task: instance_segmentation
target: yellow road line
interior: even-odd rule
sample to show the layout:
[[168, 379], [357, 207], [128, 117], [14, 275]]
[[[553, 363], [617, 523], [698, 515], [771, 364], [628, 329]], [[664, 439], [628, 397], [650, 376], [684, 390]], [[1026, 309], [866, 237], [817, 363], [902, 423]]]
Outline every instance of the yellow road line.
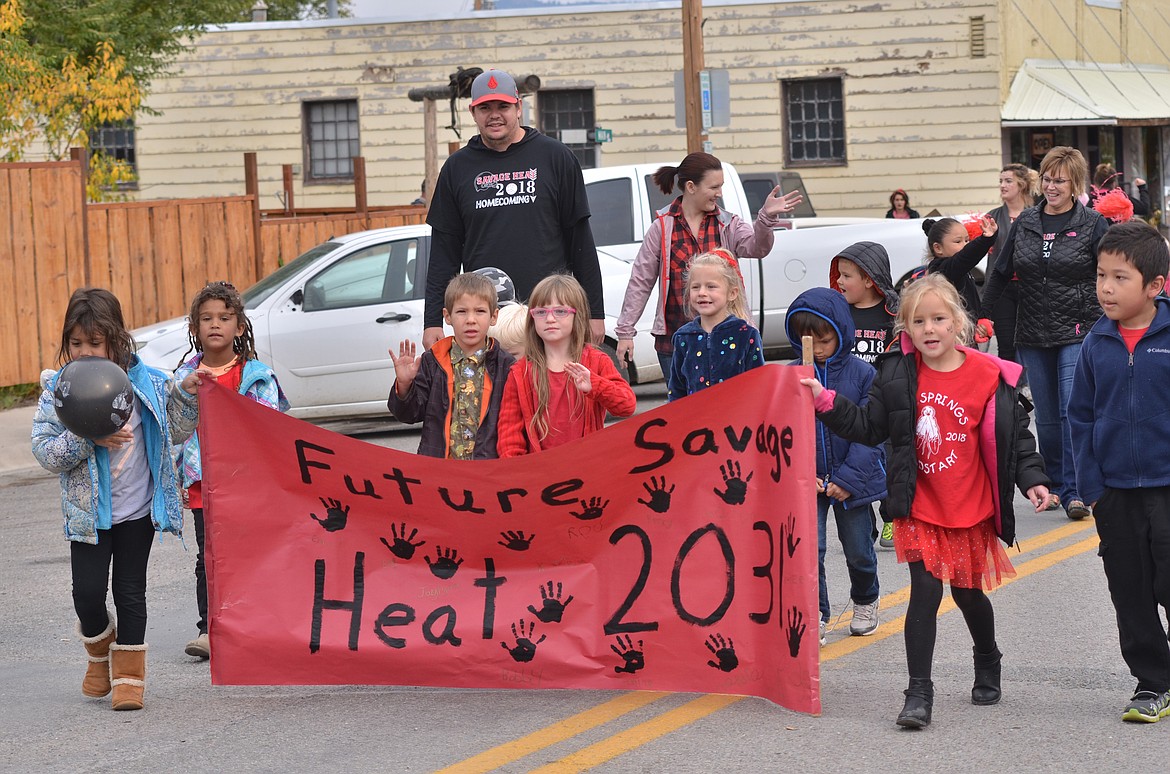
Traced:
[[714, 694], [707, 694], [602, 741], [586, 747], [559, 760], [533, 770], [547, 774], [584, 771], [599, 765], [738, 702], [748, 697]]
[[[443, 774], [491, 771], [609, 722], [671, 694], [667, 692], [629, 692], [513, 741], [492, 748], [442, 770]], [[747, 697], [710, 694], [704, 695], [539, 769], [546, 772], [579, 771], [594, 767], [740, 701]], [[822, 648], [819, 655], [822, 663], [840, 658], [902, 631], [905, 621], [903, 616], [885, 623], [873, 636], [844, 638]], [[1005, 580], [1004, 585], [1095, 547], [1098, 539], [1094, 537], [1030, 561], [1017, 568], [1017, 578]], [[1091, 520], [1067, 524], [1020, 543], [1022, 553], [1034, 551], [1084, 531], [1093, 525]], [[885, 609], [905, 603], [909, 596], [909, 586], [882, 597], [881, 608]], [[954, 608], [953, 602], [948, 596], [940, 607], [940, 615]]]
[[[597, 766], [733, 704], [745, 697], [706, 695], [677, 709], [633, 727], [605, 740], [588, 746], [562, 759], [536, 770], [550, 772], [578, 772]], [[1048, 568], [1064, 560], [1097, 548], [1099, 541], [1095, 534], [1089, 538], [1026, 562], [1017, 568], [1017, 575], [1002, 582], [1001, 587]], [[903, 630], [906, 616], [901, 616], [882, 627], [875, 635], [864, 637], [848, 637], [820, 650], [822, 663], [839, 658]], [[939, 615], [955, 608], [953, 598], [947, 597], [940, 606]]]
[[470, 774], [474, 772], [487, 772], [583, 733], [672, 694], [668, 692], [629, 692], [513, 741], [490, 749], [441, 770], [443, 774], [449, 773]]

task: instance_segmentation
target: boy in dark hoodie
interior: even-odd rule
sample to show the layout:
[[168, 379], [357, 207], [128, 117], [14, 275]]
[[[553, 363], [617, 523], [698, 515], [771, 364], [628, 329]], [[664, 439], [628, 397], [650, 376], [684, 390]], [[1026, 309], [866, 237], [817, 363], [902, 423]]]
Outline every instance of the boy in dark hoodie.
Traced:
[[[874, 522], [871, 504], [887, 495], [882, 449], [849, 442], [831, 433], [818, 421], [816, 440], [817, 453], [820, 640], [824, 644], [830, 609], [824, 562], [828, 508], [833, 506], [838, 533], [846, 558], [850, 579], [853, 615], [849, 630], [852, 635], [865, 636], [874, 633], [878, 626], [879, 583], [873, 537]], [[814, 369], [820, 382], [862, 405], [866, 404], [875, 373], [874, 368], [851, 353], [854, 342], [853, 324], [848, 305], [842, 293], [826, 288], [815, 288], [800, 295], [789, 308], [785, 324], [789, 340], [796, 342], [806, 335], [813, 338]]]
[[855, 333], [852, 353], [872, 365], [885, 350], [891, 339], [894, 322], [899, 305], [899, 297], [892, 286], [890, 260], [885, 249], [880, 243], [861, 241], [845, 247], [830, 263], [829, 285], [838, 289], [849, 305]]
[[[877, 242], [861, 241], [844, 248], [830, 263], [830, 287], [837, 287], [849, 305], [855, 330], [855, 337], [852, 353], [873, 366], [892, 339], [892, 333], [901, 298], [893, 288], [888, 252]], [[885, 511], [884, 501], [879, 508], [883, 523], [880, 535], [880, 546], [893, 549], [893, 532], [892, 523]]]

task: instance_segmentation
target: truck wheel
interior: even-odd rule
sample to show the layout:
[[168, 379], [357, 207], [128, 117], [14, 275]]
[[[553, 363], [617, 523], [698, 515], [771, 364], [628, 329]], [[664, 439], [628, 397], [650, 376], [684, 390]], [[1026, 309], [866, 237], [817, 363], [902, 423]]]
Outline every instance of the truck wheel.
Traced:
[[637, 373], [636, 368], [628, 368], [618, 360], [616, 350], [616, 343], [610, 339], [606, 338], [600, 346], [600, 349], [607, 355], [618, 372], [629, 383], [632, 385], [637, 385]]

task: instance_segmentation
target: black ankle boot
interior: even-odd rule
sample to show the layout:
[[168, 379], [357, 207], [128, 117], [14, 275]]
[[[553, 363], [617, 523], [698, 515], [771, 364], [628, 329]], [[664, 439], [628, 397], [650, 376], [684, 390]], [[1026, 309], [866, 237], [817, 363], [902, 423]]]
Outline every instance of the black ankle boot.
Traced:
[[923, 678], [910, 678], [909, 687], [904, 692], [906, 698], [904, 706], [896, 721], [897, 725], [909, 728], [922, 728], [930, 724], [934, 692], [932, 680]]
[[990, 653], [980, 653], [974, 650], [974, 669], [975, 677], [971, 695], [973, 705], [993, 705], [999, 702], [1001, 697], [1001, 664], [1002, 654], [997, 647]]

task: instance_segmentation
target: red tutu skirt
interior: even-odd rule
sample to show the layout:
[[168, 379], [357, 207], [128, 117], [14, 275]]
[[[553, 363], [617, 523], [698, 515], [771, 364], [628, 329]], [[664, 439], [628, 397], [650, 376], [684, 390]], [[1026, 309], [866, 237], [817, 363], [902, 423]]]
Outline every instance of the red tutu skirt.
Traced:
[[921, 561], [933, 576], [956, 587], [989, 590], [1001, 584], [1004, 578], [1015, 578], [1016, 572], [996, 533], [991, 518], [970, 527], [962, 528], [948, 528], [922, 521], [912, 517], [894, 519], [894, 545], [899, 562], [907, 563]]

